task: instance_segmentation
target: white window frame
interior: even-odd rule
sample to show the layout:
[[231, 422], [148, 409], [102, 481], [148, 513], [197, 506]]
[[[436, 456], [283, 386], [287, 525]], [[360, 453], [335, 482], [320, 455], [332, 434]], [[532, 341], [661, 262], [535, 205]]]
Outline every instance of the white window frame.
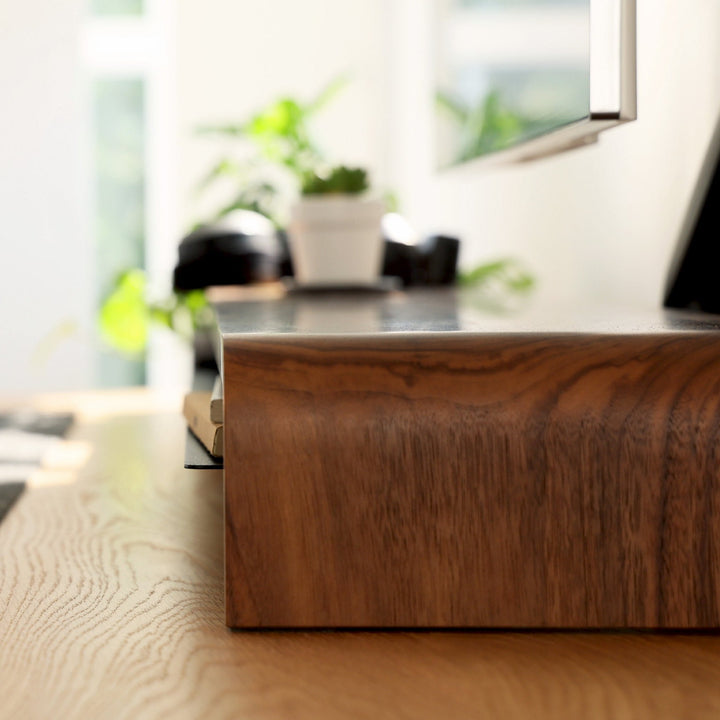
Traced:
[[[177, 247], [181, 230], [179, 226], [177, 171], [176, 24], [176, 3], [172, 0], [145, 0], [145, 9], [141, 15], [89, 16], [85, 23], [82, 48], [84, 64], [90, 80], [117, 77], [135, 77], [144, 81], [145, 93], [145, 214], [144, 221], [145, 249], [145, 265], [151, 293], [159, 297], [167, 295], [172, 289], [172, 273], [176, 260]], [[176, 365], [177, 347], [170, 337], [153, 337], [148, 350], [147, 371], [147, 384], [151, 386], [185, 384], [186, 372], [181, 369], [173, 370]]]

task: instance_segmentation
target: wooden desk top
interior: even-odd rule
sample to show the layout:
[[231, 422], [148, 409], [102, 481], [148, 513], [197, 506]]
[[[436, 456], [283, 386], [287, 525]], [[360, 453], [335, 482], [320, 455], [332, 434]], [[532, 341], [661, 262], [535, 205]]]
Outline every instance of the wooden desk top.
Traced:
[[185, 431], [178, 398], [160, 398], [141, 391], [48, 398], [40, 406], [74, 409], [81, 414], [64, 463], [39, 475], [0, 527], [0, 718], [273, 718], [413, 718], [593, 719], [598, 718], [717, 718], [720, 714], [720, 636], [706, 635], [506, 633], [233, 633], [224, 627], [222, 481], [220, 473], [182, 470], [182, 453]]

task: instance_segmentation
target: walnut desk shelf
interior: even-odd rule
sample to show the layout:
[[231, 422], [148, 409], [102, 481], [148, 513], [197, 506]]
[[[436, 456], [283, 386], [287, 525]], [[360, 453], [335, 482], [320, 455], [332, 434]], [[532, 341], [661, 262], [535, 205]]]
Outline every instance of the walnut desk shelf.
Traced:
[[293, 295], [269, 289], [245, 292], [233, 301], [217, 294], [219, 352], [224, 384], [225, 461], [226, 611], [228, 625], [243, 628], [374, 627], [461, 628], [718, 628], [720, 619], [720, 317], [668, 311], [639, 315], [582, 312], [537, 322], [530, 313], [498, 318], [475, 308], [472, 297], [448, 290], [370, 296]]

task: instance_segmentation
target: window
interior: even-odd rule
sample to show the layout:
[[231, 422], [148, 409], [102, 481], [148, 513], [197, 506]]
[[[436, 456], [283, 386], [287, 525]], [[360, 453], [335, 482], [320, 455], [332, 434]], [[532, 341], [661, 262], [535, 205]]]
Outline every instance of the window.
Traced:
[[[98, 305], [107, 294], [119, 273], [131, 267], [144, 268], [168, 288], [173, 259], [172, 251], [177, 240], [173, 223], [171, 176], [168, 147], [171, 142], [171, 90], [172, 46], [170, 37], [172, 0], [89, 0], [85, 34], [85, 57], [88, 74], [92, 137], [93, 235], [95, 242], [96, 278]], [[100, 352], [96, 380], [102, 386], [144, 384], [148, 379], [148, 365], [144, 359], [127, 359], [110, 352]]]

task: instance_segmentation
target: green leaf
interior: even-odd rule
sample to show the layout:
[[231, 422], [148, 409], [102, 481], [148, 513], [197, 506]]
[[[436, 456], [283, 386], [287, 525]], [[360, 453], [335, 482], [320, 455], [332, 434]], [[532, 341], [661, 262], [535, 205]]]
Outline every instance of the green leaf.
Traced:
[[400, 202], [397, 193], [391, 190], [386, 190], [383, 194], [383, 199], [385, 204], [386, 212], [389, 213], [398, 213], [400, 208]]
[[458, 161], [468, 160], [498, 150], [506, 148], [519, 138], [532, 131], [532, 121], [510, 108], [498, 90], [493, 90], [487, 94], [481, 102], [474, 106], [469, 105], [445, 92], [440, 91], [436, 95], [436, 104], [453, 118], [459, 129], [459, 144]]
[[523, 307], [528, 300], [535, 285], [535, 278], [521, 263], [513, 259], [501, 259], [482, 264], [459, 276], [459, 284], [466, 292], [466, 299], [470, 305], [490, 314], [503, 314], [512, 313]]
[[271, 105], [265, 110], [253, 117], [247, 127], [247, 131], [250, 137], [261, 138], [259, 137], [288, 138], [297, 132], [297, 125], [303, 121], [303, 112], [298, 102], [290, 98], [282, 98]]
[[147, 285], [145, 273], [138, 269], [131, 269], [120, 274], [113, 289], [101, 306], [99, 317], [100, 329], [105, 340], [114, 349], [124, 354], [138, 355], [146, 349], [149, 332], [153, 324], [166, 327], [190, 340], [196, 329], [209, 327], [212, 322], [212, 310], [203, 290], [195, 290], [185, 293], [173, 293], [159, 302], [150, 302], [146, 297]]
[[[304, 104], [291, 97], [280, 98], [256, 113], [245, 122], [201, 127], [197, 131], [207, 134], [214, 134], [244, 139], [255, 147], [261, 158], [270, 163], [284, 167], [292, 173], [298, 181], [307, 173], [317, 168], [322, 160], [322, 153], [312, 140], [308, 120], [332, 99], [346, 83], [346, 79], [341, 77], [334, 80], [310, 103]], [[212, 169], [200, 186], [202, 190], [222, 175], [237, 171], [238, 167], [221, 163]]]
[[220, 158], [216, 163], [198, 184], [196, 190], [198, 192], [202, 191], [221, 177], [236, 176], [240, 175], [242, 171], [237, 162], [229, 158]]
[[219, 220], [236, 210], [250, 210], [262, 214], [278, 226], [275, 209], [280, 191], [275, 185], [264, 181], [257, 181], [247, 185], [227, 204], [221, 207], [214, 216], [214, 220]]
[[334, 79], [319, 93], [317, 97], [306, 106], [306, 113], [309, 115], [313, 114], [322, 109], [332, 100], [349, 84], [349, 78], [345, 74]]
[[468, 120], [470, 112], [466, 105], [461, 101], [442, 91], [436, 92], [436, 103], [438, 107], [448, 112], [458, 123], [465, 124]]
[[99, 319], [101, 331], [105, 339], [113, 348], [128, 354], [140, 354], [146, 349], [150, 316], [145, 300], [146, 281], [144, 273], [140, 270], [129, 270], [119, 276], [114, 288], [102, 304]]
[[460, 285], [468, 287], [477, 287], [495, 284], [511, 292], [518, 293], [527, 293], [535, 287], [535, 278], [521, 263], [513, 259], [501, 259], [479, 265], [467, 272], [461, 273], [458, 279]]
[[201, 290], [195, 290], [187, 293], [182, 296], [184, 304], [194, 313], [206, 308], [209, 306], [205, 293]]
[[247, 131], [245, 124], [229, 124], [227, 125], [218, 125], [200, 126], [195, 129], [196, 133], [201, 135], [206, 134], [211, 135], [213, 134], [234, 137], [239, 137], [245, 135]]

